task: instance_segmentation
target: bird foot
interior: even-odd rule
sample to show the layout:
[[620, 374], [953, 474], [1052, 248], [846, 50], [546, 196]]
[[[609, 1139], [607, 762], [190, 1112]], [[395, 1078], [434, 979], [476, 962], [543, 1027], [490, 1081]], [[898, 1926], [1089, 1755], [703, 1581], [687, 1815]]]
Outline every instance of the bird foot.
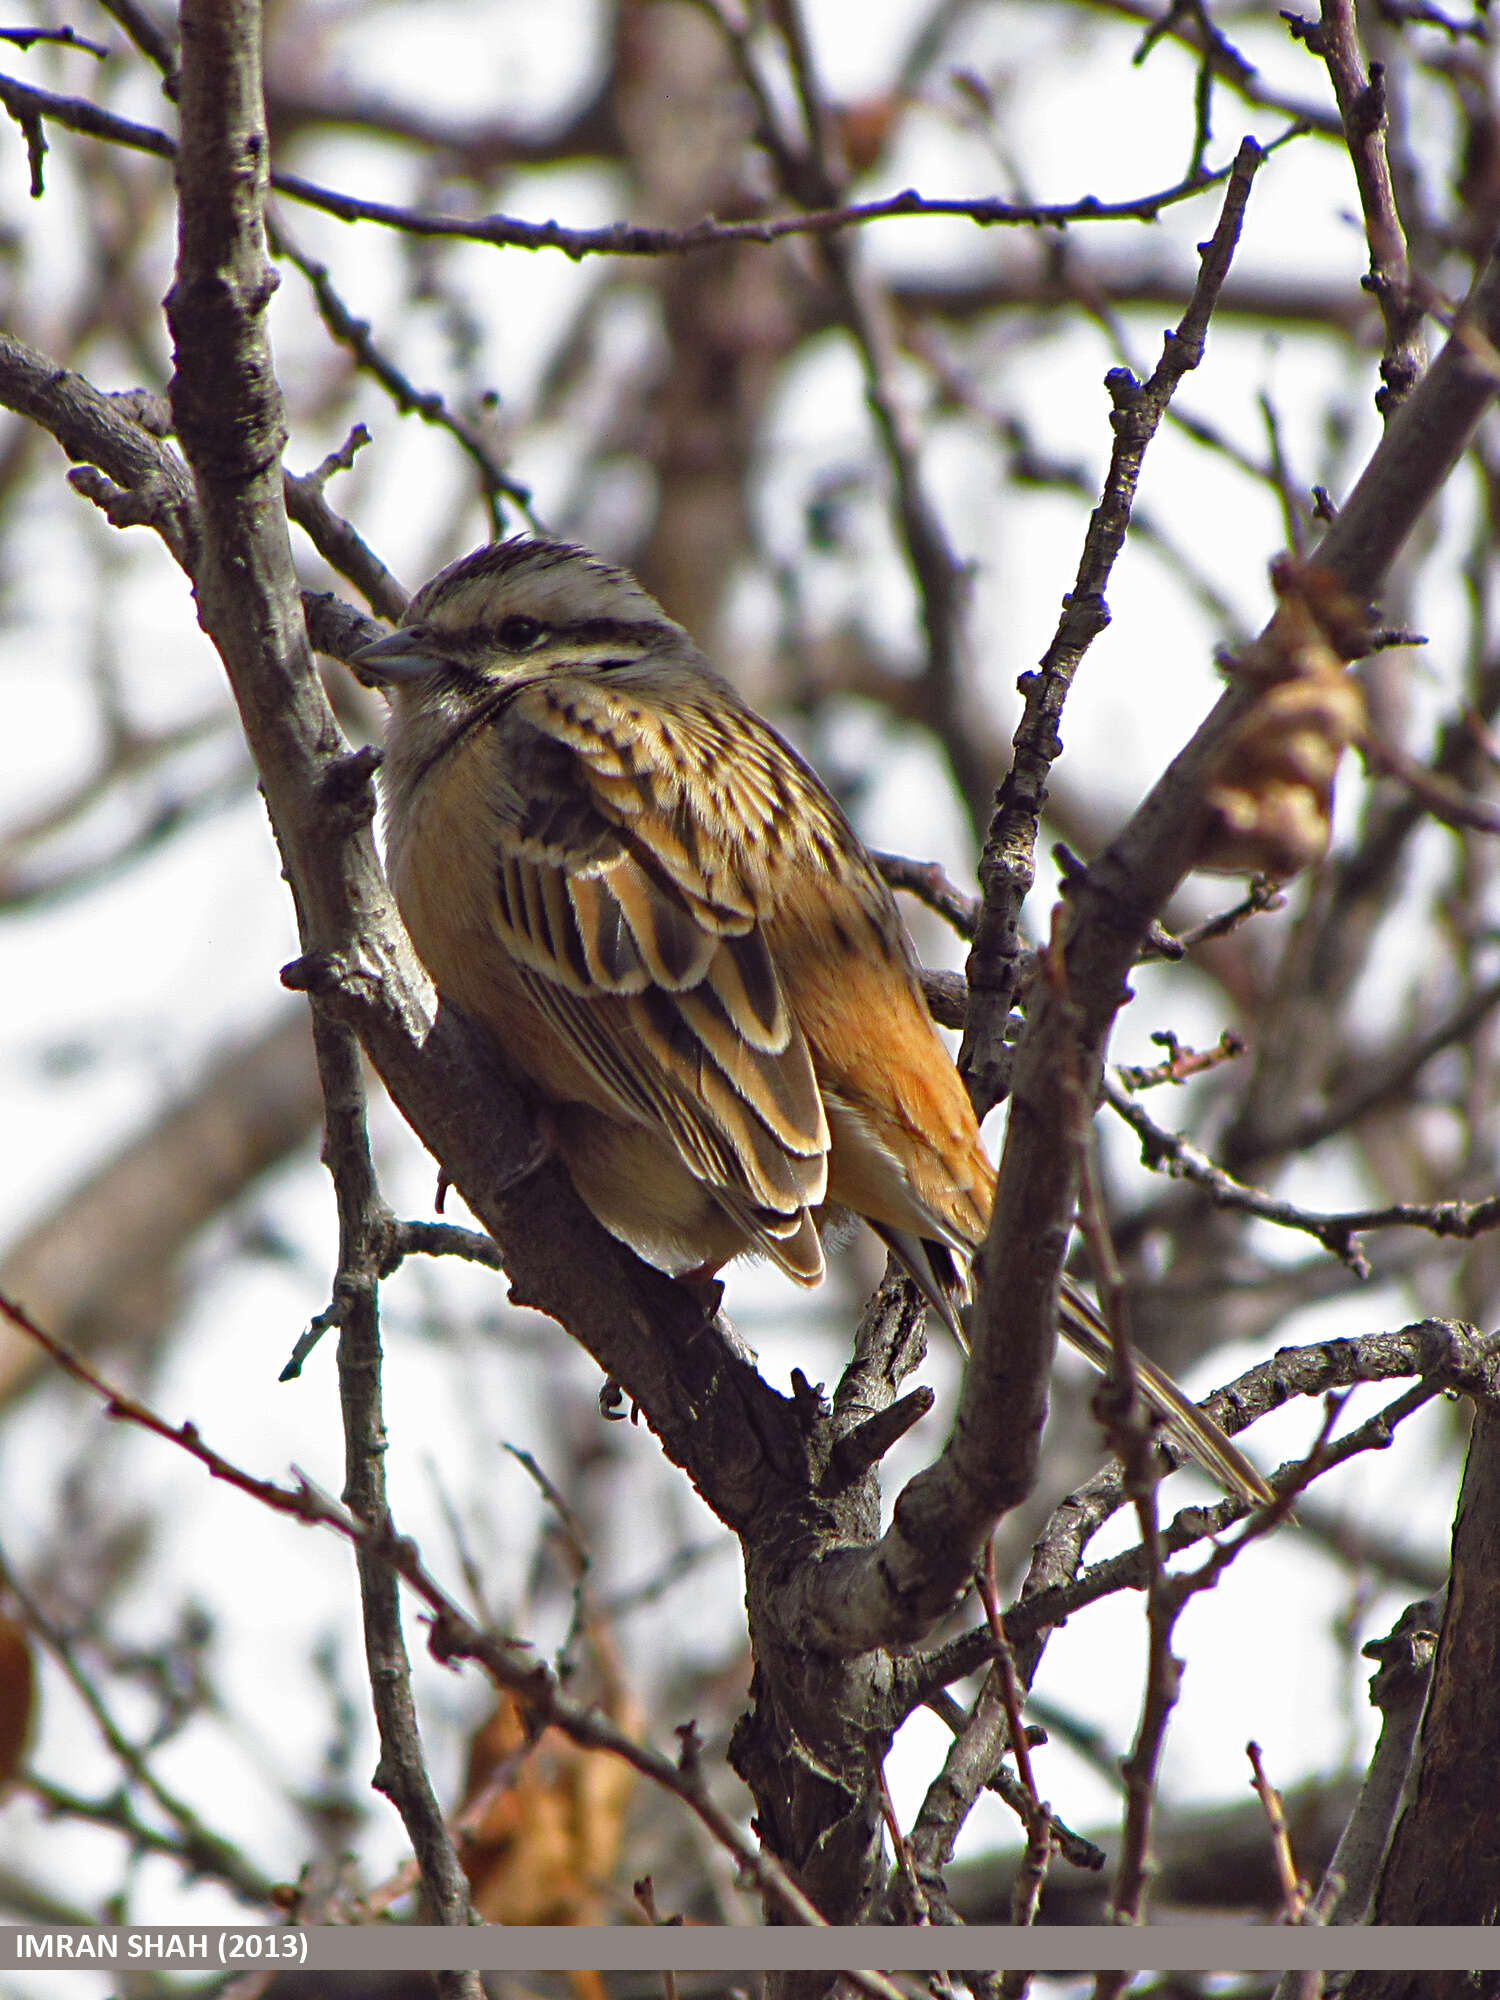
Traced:
[[718, 1315], [724, 1296], [724, 1285], [717, 1275], [719, 1266], [706, 1263], [677, 1275], [676, 1282], [687, 1290], [704, 1312], [706, 1326]]

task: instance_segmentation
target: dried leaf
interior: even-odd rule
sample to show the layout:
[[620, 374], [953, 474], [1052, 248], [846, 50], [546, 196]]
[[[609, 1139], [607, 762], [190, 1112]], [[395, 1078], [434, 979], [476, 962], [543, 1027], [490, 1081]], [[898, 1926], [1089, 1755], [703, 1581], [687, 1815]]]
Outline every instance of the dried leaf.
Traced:
[[1322, 857], [1329, 839], [1335, 778], [1343, 753], [1367, 727], [1363, 690], [1348, 672], [1348, 662], [1364, 652], [1371, 627], [1370, 613], [1327, 572], [1283, 558], [1272, 569], [1279, 605], [1265, 633], [1231, 663], [1230, 676], [1261, 688], [1253, 706], [1226, 741], [1204, 787], [1206, 825], [1194, 865], [1213, 872], [1262, 874], [1281, 882]]
[[[626, 1813], [634, 1785], [634, 1772], [608, 1753], [583, 1750], [555, 1729], [535, 1736], [513, 1698], [504, 1691], [472, 1742], [459, 1828], [462, 1838], [460, 1852], [470, 1881], [475, 1910], [485, 1921], [506, 1924], [596, 1924], [610, 1917], [609, 1890], [619, 1858]], [[619, 1675], [608, 1638], [596, 1629], [589, 1634], [603, 1683], [600, 1708], [629, 1731], [639, 1725], [639, 1713]]]
[[888, 93], [866, 98], [836, 107], [834, 116], [838, 137], [848, 169], [855, 175], [867, 173], [879, 164], [889, 140], [892, 126], [905, 101], [900, 94]]

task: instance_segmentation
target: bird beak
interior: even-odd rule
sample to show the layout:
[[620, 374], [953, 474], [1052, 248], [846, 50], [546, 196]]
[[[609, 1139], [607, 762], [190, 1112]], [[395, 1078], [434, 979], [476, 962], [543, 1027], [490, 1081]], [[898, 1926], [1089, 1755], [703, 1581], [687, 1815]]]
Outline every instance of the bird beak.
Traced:
[[362, 682], [379, 687], [412, 682], [438, 670], [445, 662], [430, 647], [420, 630], [399, 629], [394, 632], [360, 649], [351, 656], [347, 663]]

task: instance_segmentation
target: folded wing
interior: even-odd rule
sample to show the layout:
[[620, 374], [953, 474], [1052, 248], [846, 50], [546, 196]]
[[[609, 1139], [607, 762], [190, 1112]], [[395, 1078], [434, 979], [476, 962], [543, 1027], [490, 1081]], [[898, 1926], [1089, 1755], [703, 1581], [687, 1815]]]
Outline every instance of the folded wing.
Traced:
[[[825, 1197], [829, 1132], [807, 1045], [785, 1000], [762, 926], [770, 907], [771, 887], [740, 796], [712, 782], [713, 746], [693, 733], [693, 716], [643, 712], [608, 684], [553, 678], [523, 690], [506, 721], [514, 755], [526, 761], [525, 804], [505, 819], [495, 860], [496, 918], [532, 1001], [557, 1028], [621, 1117], [664, 1130], [689, 1168], [760, 1249], [803, 1283], [822, 1276], [822, 1255], [808, 1212]], [[646, 756], [642, 739], [649, 728], [659, 737]]]

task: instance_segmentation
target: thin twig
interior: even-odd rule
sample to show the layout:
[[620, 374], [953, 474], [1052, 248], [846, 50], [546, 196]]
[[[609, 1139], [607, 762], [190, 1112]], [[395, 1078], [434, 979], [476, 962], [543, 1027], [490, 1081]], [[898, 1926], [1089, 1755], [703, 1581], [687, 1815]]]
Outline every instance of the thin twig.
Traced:
[[0, 41], [26, 51], [37, 44], [55, 44], [77, 48], [101, 60], [105, 59], [111, 54], [107, 48], [80, 35], [71, 27], [65, 26], [58, 28], [0, 28]]
[[1035, 881], [1035, 847], [1048, 774], [1061, 746], [1058, 725], [1078, 664], [1109, 618], [1104, 592], [1126, 536], [1143, 456], [1181, 380], [1202, 358], [1208, 323], [1232, 261], [1254, 175], [1266, 155], [1248, 138], [1239, 149], [1215, 234], [1203, 248], [1194, 296], [1147, 383], [1141, 385], [1125, 370], [1113, 370], [1106, 382], [1114, 407], [1114, 443], [1101, 498], [1090, 519], [1073, 587], [1065, 600], [1058, 627], [1037, 671], [1024, 682], [1025, 708], [1014, 738], [1013, 761], [996, 797], [979, 872], [984, 901], [968, 966], [972, 1002], [960, 1062], [978, 1111], [985, 1113], [1009, 1091], [1012, 1058], [1004, 1042], [1004, 1026], [1017, 995], [1021, 957], [1020, 910]]
[[[633, 1894], [648, 1922], [654, 1926], [670, 1926], [680, 1924], [681, 1919], [669, 1919], [661, 1916], [656, 1905], [653, 1881], [649, 1875], [637, 1880], [633, 1886]], [[679, 2000], [679, 1987], [676, 1973], [664, 1968], [660, 1975], [662, 1982], [663, 2000]]]
[[1178, 960], [1188, 955], [1200, 944], [1230, 935], [1256, 914], [1283, 909], [1287, 899], [1281, 888], [1264, 877], [1258, 877], [1243, 900], [1186, 931], [1174, 936], [1157, 923], [1152, 923], [1149, 947], [1142, 957], [1147, 960], [1158, 956]]
[[1248, 1045], [1235, 1030], [1225, 1030], [1216, 1045], [1206, 1050], [1195, 1050], [1183, 1047], [1170, 1029], [1153, 1033], [1150, 1040], [1168, 1051], [1163, 1062], [1148, 1066], [1119, 1065], [1116, 1072], [1126, 1090], [1136, 1093], [1168, 1083], [1180, 1084], [1190, 1078], [1210, 1071], [1245, 1054]]
[[[1126, 1289], [1110, 1235], [1094, 1159], [1094, 1131], [1081, 1075], [1073, 1078], [1072, 1142], [1078, 1157], [1078, 1218], [1094, 1270], [1095, 1284], [1113, 1348], [1112, 1372], [1095, 1403], [1108, 1413], [1107, 1439], [1122, 1463], [1124, 1490], [1136, 1511], [1146, 1575], [1147, 1649], [1146, 1679], [1135, 1741], [1121, 1768], [1126, 1800], [1120, 1853], [1110, 1905], [1114, 1922], [1142, 1923], [1145, 1897], [1153, 1865], [1150, 1841], [1158, 1769], [1165, 1746], [1167, 1726], [1179, 1695], [1183, 1663], [1172, 1651], [1173, 1631], [1180, 1606], [1165, 1567], [1158, 1502], [1162, 1470], [1140, 1392], [1126, 1318]], [[1099, 2000], [1124, 1988], [1106, 1973], [1095, 1988]], [[1055, 954], [1059, 981], [1064, 974], [1061, 950]]]
[[1297, 1869], [1291, 1846], [1290, 1835], [1280, 1794], [1266, 1776], [1260, 1746], [1252, 1739], [1246, 1747], [1253, 1774], [1252, 1783], [1264, 1809], [1271, 1837], [1273, 1856], [1281, 1892], [1283, 1920], [1290, 1924], [1301, 1924], [1308, 1906], [1308, 1890]]
[[890, 853], [876, 852], [873, 857], [883, 877], [892, 888], [907, 892], [944, 919], [960, 937], [971, 939], [978, 914], [978, 898], [958, 888], [936, 862], [923, 862]]
[[[414, 1542], [353, 1515], [299, 1472], [290, 1488], [247, 1472], [206, 1444], [191, 1420], [175, 1427], [125, 1391], [110, 1384], [79, 1356], [32, 1320], [19, 1305], [0, 1294], [0, 1314], [43, 1348], [64, 1371], [100, 1397], [107, 1415], [139, 1427], [186, 1452], [211, 1475], [271, 1510], [304, 1524], [330, 1528], [358, 1548], [369, 1548], [405, 1582], [431, 1614], [430, 1650], [439, 1661], [469, 1659], [482, 1666], [497, 1685], [520, 1698], [538, 1726], [554, 1726], [580, 1747], [613, 1754], [684, 1803], [733, 1858], [759, 1892], [772, 1901], [785, 1921], [822, 1928], [824, 1919], [772, 1854], [761, 1848], [711, 1796], [689, 1743], [677, 1762], [636, 1741], [598, 1711], [566, 1700], [549, 1668], [529, 1660], [526, 1646], [476, 1626], [429, 1573]], [[845, 1973], [877, 2000], [905, 2000], [896, 1987], [876, 1973]]]
[[[267, 1909], [275, 1905], [275, 1883], [252, 1865], [233, 1844], [207, 1828], [193, 1809], [160, 1781], [143, 1752], [125, 1735], [110, 1709], [79, 1662], [72, 1641], [47, 1616], [19, 1580], [13, 1567], [0, 1556], [0, 1578], [18, 1603], [27, 1626], [56, 1661], [87, 1708], [117, 1764], [177, 1829], [169, 1851], [191, 1871], [209, 1874], [249, 1902]], [[65, 1794], [65, 1808], [81, 1817], [97, 1817], [84, 1802]], [[29, 1332], [29, 1324], [1, 1298], [0, 1305], [12, 1321]], [[116, 1820], [121, 1831], [129, 1831], [127, 1822]]]
[[[1030, 1757], [1030, 1747], [1022, 1716], [1022, 1693], [1000, 1606], [993, 1537], [987, 1545], [978, 1584], [995, 1649], [992, 1675], [996, 1681], [1006, 1716], [1012, 1752], [1026, 1805], [1024, 1820], [1027, 1839], [1023, 1859], [1012, 1888], [1010, 1920], [1013, 1927], [1029, 1927], [1035, 1923], [1053, 1849], [1051, 1808], [1040, 1797]], [[1009, 1971], [1002, 1977], [1001, 1990], [1008, 2000], [1024, 2000], [1032, 1974], [1027, 1971]]]
[[1383, 70], [1378, 64], [1366, 68], [1358, 39], [1353, 0], [1322, 0], [1317, 24], [1286, 16], [1293, 29], [1328, 66], [1358, 187], [1370, 257], [1367, 285], [1377, 300], [1385, 327], [1385, 347], [1380, 370], [1383, 386], [1375, 401], [1382, 414], [1388, 417], [1415, 385], [1427, 363], [1421, 333], [1422, 305], [1412, 278], [1385, 145], [1386, 113]]
[[[467, 218], [363, 199], [283, 172], [271, 174], [273, 191], [345, 221], [367, 221], [419, 237], [472, 241], [496, 247], [557, 250], [574, 260], [593, 255], [654, 257], [691, 254], [733, 243], [771, 244], [793, 236], [828, 236], [884, 220], [926, 215], [962, 218], [982, 227], [1062, 228], [1094, 222], [1157, 220], [1164, 210], [1226, 183], [1234, 171], [1232, 164], [1146, 194], [1109, 201], [1090, 195], [1063, 203], [1015, 204], [989, 198], [930, 198], [911, 188], [884, 198], [795, 214], [726, 223], [709, 218], [682, 230], [619, 222], [594, 229], [569, 229], [553, 221], [536, 224], [501, 215]], [[169, 160], [176, 158], [176, 144], [165, 131], [114, 115], [89, 101], [41, 90], [0, 74], [0, 103], [22, 124], [46, 120], [87, 136]], [[1269, 144], [1268, 151], [1304, 134], [1309, 128], [1299, 119]]]
[[1419, 1228], [1440, 1237], [1470, 1240], [1500, 1226], [1500, 1195], [1473, 1202], [1394, 1203], [1375, 1208], [1326, 1213], [1309, 1210], [1238, 1180], [1184, 1136], [1157, 1125], [1143, 1106], [1110, 1079], [1105, 1079], [1104, 1099], [1141, 1139], [1143, 1164], [1152, 1170], [1183, 1179], [1204, 1190], [1218, 1206], [1312, 1236], [1362, 1277], [1369, 1272], [1357, 1239], [1364, 1232], [1395, 1227]]
[[293, 264], [306, 280], [320, 316], [331, 337], [351, 353], [357, 365], [377, 382], [402, 414], [415, 414], [424, 422], [449, 432], [477, 470], [494, 537], [500, 537], [505, 527], [499, 504], [502, 497], [510, 501], [533, 528], [537, 527], [530, 491], [505, 472], [480, 427], [452, 412], [440, 393], [418, 389], [375, 340], [369, 322], [359, 319], [343, 301], [333, 283], [328, 267], [301, 251], [282, 222], [272, 220], [268, 233], [272, 252]]
[[[379, 1195], [368, 1139], [364, 1091], [357, 1046], [349, 1030], [328, 1017], [321, 1003], [313, 1004], [314, 1039], [325, 1108], [324, 1161], [334, 1181], [340, 1234], [334, 1309], [339, 1327], [338, 1369], [345, 1442], [345, 1505], [378, 1538], [395, 1538], [384, 1478], [386, 1433], [382, 1394], [377, 1291], [390, 1215]], [[379, 1555], [378, 1542], [360, 1542], [356, 1548], [366, 1660], [381, 1754], [373, 1784], [397, 1806], [417, 1860], [429, 1922], [461, 1927], [473, 1921], [469, 1888], [427, 1771], [411, 1685], [410, 1664], [402, 1632], [397, 1578]]]

